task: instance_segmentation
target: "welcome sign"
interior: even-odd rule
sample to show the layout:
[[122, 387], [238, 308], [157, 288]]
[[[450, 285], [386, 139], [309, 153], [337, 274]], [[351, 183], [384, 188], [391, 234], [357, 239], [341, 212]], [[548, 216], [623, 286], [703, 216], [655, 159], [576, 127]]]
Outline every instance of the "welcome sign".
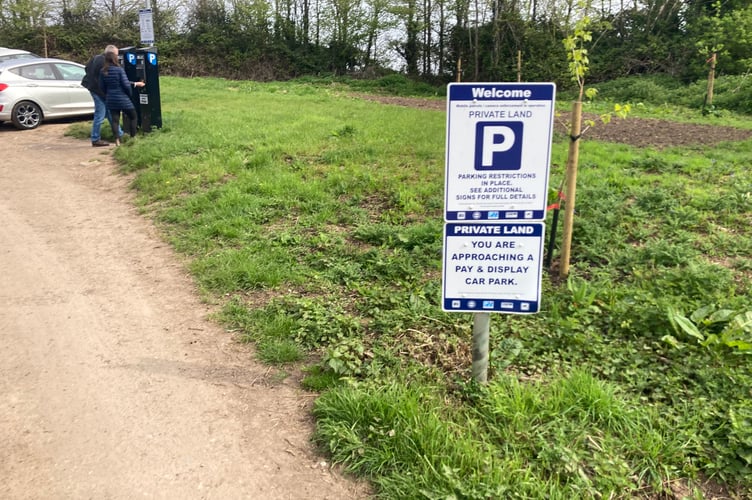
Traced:
[[445, 221], [543, 220], [545, 216], [553, 124], [555, 85], [551, 83], [451, 83], [448, 88], [445, 193]]

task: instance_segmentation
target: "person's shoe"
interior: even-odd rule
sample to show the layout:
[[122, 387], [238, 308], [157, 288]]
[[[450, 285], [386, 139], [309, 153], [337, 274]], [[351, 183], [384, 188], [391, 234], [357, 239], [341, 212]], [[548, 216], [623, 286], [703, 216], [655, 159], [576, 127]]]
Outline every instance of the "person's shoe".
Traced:
[[120, 139], [116, 139], [115, 144], [116, 148], [118, 145], [119, 147], [121, 143]]
[[92, 146], [95, 147], [100, 147], [109, 146], [109, 143], [100, 139], [96, 141], [94, 141], [92, 142]]

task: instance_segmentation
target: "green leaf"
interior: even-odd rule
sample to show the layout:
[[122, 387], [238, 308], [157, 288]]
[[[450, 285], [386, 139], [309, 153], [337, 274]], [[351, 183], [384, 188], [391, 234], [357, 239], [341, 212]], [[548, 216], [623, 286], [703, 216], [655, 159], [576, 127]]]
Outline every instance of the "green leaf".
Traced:
[[727, 309], [722, 309], [715, 312], [709, 316], [705, 322], [705, 324], [709, 324], [722, 323], [729, 322], [737, 313], [736, 311]]
[[676, 322], [683, 331], [689, 335], [696, 338], [700, 340], [704, 340], [704, 336], [699, 330], [696, 325], [687, 318], [683, 316], [676, 317]]
[[715, 334], [710, 334], [705, 341], [701, 342], [702, 347], [707, 347], [711, 345], [719, 345], [721, 342], [720, 338]]
[[747, 352], [752, 352], [752, 343], [742, 340], [733, 340], [725, 342], [728, 347], [737, 349], [738, 351]]
[[698, 309], [691, 314], [690, 318], [693, 322], [698, 323], [702, 322], [706, 318], [712, 313], [716, 306], [713, 305], [707, 305]]
[[706, 338], [704, 336], [699, 330], [695, 324], [677, 310], [673, 308], [669, 308], [669, 319], [672, 325], [677, 332], [683, 331], [687, 334], [702, 341]]
[[670, 335], [665, 335], [660, 339], [664, 342], [668, 344], [677, 349], [683, 349], [684, 347], [674, 336]]
[[748, 333], [752, 333], [752, 311], [749, 311], [742, 313], [735, 316], [732, 321], [733, 328], [737, 328], [742, 331]]

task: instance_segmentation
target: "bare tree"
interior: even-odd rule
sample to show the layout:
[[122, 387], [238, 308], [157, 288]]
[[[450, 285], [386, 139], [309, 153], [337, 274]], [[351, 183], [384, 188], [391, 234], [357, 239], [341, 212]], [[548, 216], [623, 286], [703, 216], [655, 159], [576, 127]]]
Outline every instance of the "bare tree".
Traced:
[[367, 24], [366, 42], [364, 63], [367, 67], [382, 57], [378, 50], [380, 46], [379, 41], [384, 32], [396, 28], [398, 24], [392, 11], [392, 7], [391, 0], [366, 0]]

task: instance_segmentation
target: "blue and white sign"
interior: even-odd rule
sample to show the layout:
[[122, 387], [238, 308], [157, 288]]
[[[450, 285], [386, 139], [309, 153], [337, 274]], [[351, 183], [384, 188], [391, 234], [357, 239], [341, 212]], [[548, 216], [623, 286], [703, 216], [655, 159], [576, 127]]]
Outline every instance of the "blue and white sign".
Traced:
[[543, 222], [521, 223], [456, 222], [445, 224], [443, 270], [443, 310], [451, 312], [489, 312], [519, 314], [535, 313], [539, 311], [542, 274], [542, 262], [545, 230]]
[[448, 88], [445, 194], [445, 221], [480, 220], [514, 220], [525, 221], [544, 220], [545, 216], [553, 126], [555, 85], [551, 83], [451, 83]]

